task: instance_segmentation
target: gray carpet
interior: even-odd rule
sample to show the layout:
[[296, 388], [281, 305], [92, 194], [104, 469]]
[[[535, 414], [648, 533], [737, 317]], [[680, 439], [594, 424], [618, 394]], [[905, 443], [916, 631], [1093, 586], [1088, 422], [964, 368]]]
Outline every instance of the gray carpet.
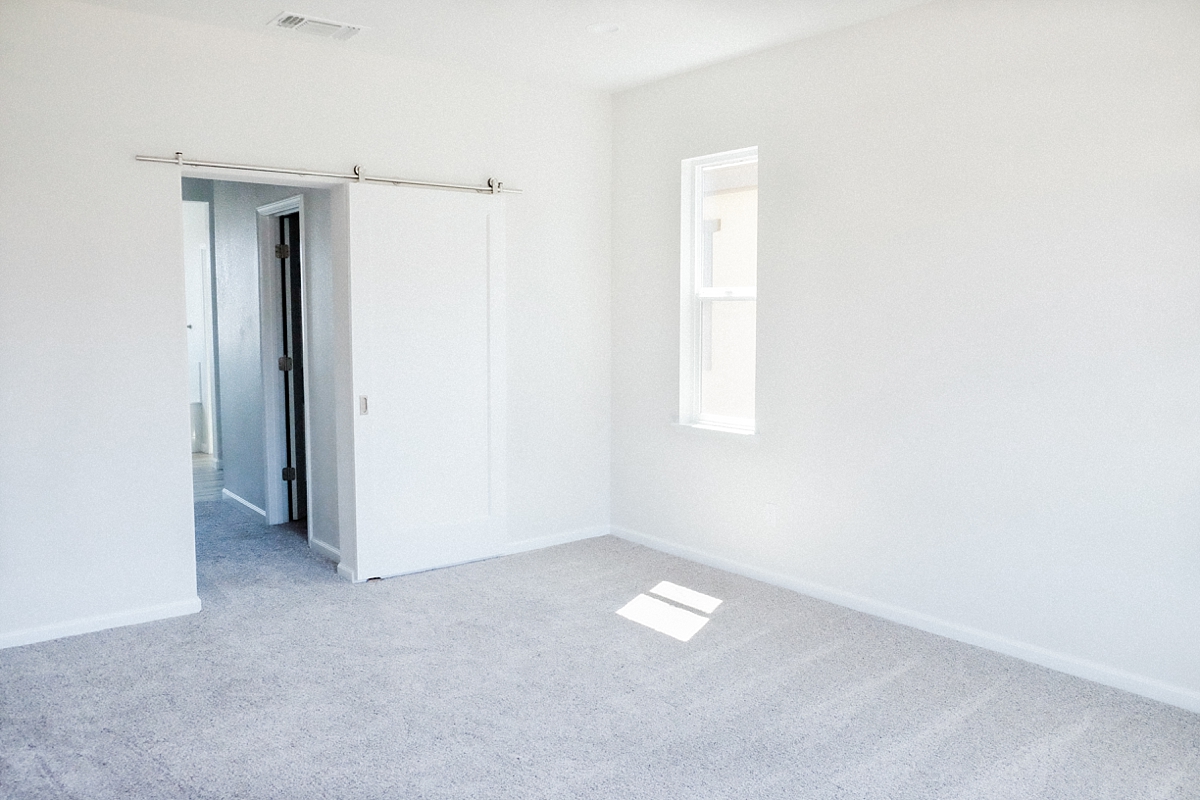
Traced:
[[[1200, 798], [1200, 716], [608, 538], [355, 587], [338, 579], [331, 564], [310, 554], [297, 532], [267, 528], [233, 503], [198, 503], [200, 591], [206, 609], [199, 615], [0, 651], [0, 797], [9, 798], [817, 798]], [[663, 578], [724, 599], [706, 627], [685, 644], [628, 621], [613, 612]]]
[[203, 453], [193, 453], [192, 457], [193, 473], [193, 496], [196, 502], [221, 500], [223, 496], [223, 469], [219, 467], [211, 454]]

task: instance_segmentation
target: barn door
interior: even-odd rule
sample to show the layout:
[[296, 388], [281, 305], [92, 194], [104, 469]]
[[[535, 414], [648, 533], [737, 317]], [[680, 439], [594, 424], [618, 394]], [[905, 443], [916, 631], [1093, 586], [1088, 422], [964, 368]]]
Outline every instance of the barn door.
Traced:
[[503, 207], [497, 197], [435, 190], [352, 185], [349, 194], [351, 342], [354, 394], [355, 580], [385, 577], [498, 555], [504, 538], [504, 426]]

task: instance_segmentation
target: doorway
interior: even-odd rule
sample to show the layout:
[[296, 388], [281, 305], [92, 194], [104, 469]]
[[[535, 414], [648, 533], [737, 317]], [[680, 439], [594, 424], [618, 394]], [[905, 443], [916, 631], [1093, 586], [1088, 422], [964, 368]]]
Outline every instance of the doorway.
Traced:
[[189, 407], [191, 446], [193, 457], [193, 481], [194, 499], [199, 501], [220, 499], [223, 487], [219, 445], [216, 378], [216, 332], [211, 235], [211, 198], [183, 201], [183, 216]]
[[219, 447], [221, 485], [214, 496], [202, 495], [199, 480], [192, 481], [196, 500], [218, 500], [303, 537], [310, 549], [336, 562], [339, 558], [335, 401], [335, 371], [341, 366], [334, 343], [334, 195], [331, 188], [183, 177], [183, 201], [206, 199], [210, 212], [211, 294], [215, 317], [216, 374], [210, 383], [215, 389], [215, 447]]

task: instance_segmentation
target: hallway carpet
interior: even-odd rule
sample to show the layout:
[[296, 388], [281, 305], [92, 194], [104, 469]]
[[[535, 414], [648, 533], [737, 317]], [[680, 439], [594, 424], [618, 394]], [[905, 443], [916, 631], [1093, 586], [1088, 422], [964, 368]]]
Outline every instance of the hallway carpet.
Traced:
[[[260, 518], [228, 501], [197, 504], [201, 614], [0, 651], [0, 796], [7, 798], [643, 798], [889, 798], [1115, 798], [1200, 798], [1200, 716], [639, 547], [610, 537], [355, 587], [337, 578], [332, 564], [311, 554], [296, 531], [263, 526]], [[724, 599], [704, 628], [685, 644], [616, 615], [615, 610], [663, 579]]]
[[192, 459], [193, 471], [193, 497], [196, 502], [215, 501], [223, 498], [223, 470], [217, 464], [211, 454], [203, 453], [193, 453]]

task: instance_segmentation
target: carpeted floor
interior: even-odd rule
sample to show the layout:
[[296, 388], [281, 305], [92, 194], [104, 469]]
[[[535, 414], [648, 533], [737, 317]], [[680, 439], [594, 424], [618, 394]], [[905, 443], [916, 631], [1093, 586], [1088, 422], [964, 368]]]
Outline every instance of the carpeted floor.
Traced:
[[[605, 537], [477, 564], [356, 586], [337, 579], [332, 564], [312, 555], [296, 531], [264, 527], [254, 515], [227, 501], [197, 504], [201, 614], [0, 651], [0, 798], [680, 798], [963, 798], [1200, 798], [1200, 716]], [[706, 627], [685, 644], [624, 619], [613, 612], [664, 578], [725, 600]]]

